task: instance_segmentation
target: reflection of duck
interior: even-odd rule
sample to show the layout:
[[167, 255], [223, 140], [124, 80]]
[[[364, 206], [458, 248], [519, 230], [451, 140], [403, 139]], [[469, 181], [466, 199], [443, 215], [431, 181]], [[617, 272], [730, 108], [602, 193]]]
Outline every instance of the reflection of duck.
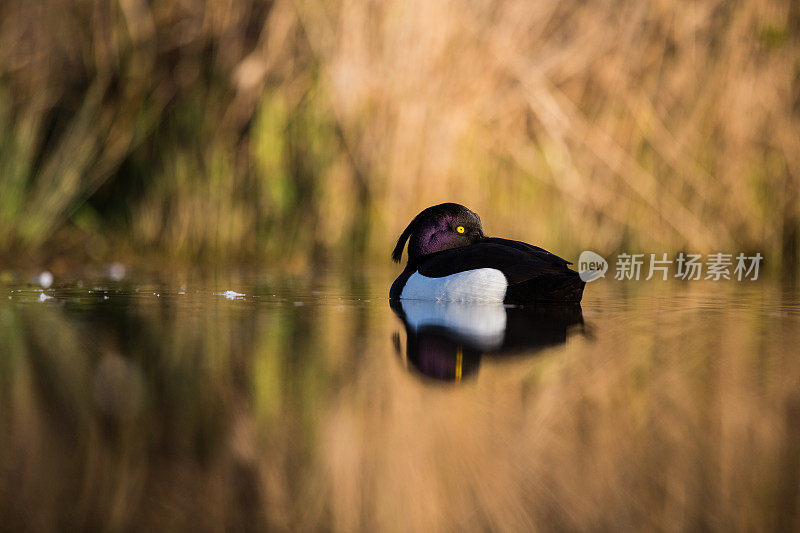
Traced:
[[522, 242], [485, 236], [479, 216], [460, 204], [446, 203], [427, 208], [416, 216], [402, 233], [392, 254], [393, 259], [398, 263], [408, 240], [408, 264], [390, 288], [390, 299], [499, 302], [512, 303], [549, 302], [580, 302], [585, 284], [576, 272], [568, 268], [569, 262], [541, 248]]
[[566, 342], [571, 326], [583, 324], [581, 307], [577, 305], [550, 307], [507, 307], [500, 303], [475, 303], [394, 300], [389, 303], [404, 325], [407, 333], [406, 358], [423, 374], [436, 379], [448, 381], [458, 381], [477, 371], [482, 355], [508, 355], [518, 353], [529, 353]]

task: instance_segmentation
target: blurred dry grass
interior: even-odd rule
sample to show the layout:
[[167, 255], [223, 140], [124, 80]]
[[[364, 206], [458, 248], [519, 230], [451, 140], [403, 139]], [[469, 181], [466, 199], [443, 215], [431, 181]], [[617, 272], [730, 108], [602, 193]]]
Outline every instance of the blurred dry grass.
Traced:
[[532, 241], [570, 253], [589, 247], [603, 251], [630, 250], [762, 251], [774, 271], [797, 272], [800, 235], [800, 7], [790, 0], [651, 2], [404, 1], [294, 0], [232, 2], [114, 0], [8, 0], [0, 8], [0, 250], [8, 258], [105, 257], [143, 252], [174, 259], [312, 261], [331, 253], [385, 256], [392, 238], [421, 207], [446, 200], [463, 202], [482, 214], [488, 230]]
[[[789, 305], [768, 289], [751, 289], [745, 297], [714, 285], [713, 298], [703, 288], [622, 298], [608, 289], [586, 302], [594, 337], [574, 336], [566, 345], [533, 357], [483, 361], [477, 376], [459, 387], [434, 385], [405, 368], [388, 341], [399, 325], [383, 300], [300, 306], [228, 301], [218, 297], [128, 295], [57, 306], [0, 301], [0, 424], [0, 512], [9, 530], [262, 530], [399, 531], [506, 530], [796, 531], [800, 524], [800, 361], [795, 355], [800, 336], [796, 299]], [[333, 293], [354, 288], [340, 280], [327, 286]], [[286, 294], [286, 286], [260, 289]]]

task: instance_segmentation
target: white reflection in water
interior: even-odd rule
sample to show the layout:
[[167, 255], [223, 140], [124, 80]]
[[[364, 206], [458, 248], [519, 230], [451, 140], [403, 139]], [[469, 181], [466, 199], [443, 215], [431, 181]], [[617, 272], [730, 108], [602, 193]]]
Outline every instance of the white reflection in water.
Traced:
[[506, 311], [501, 302], [473, 304], [461, 302], [446, 302], [415, 300], [402, 300], [401, 305], [408, 327], [416, 331], [424, 328], [439, 327], [447, 329], [455, 336], [468, 338], [473, 345], [484, 350], [493, 350], [502, 345], [505, 334], [507, 320]]
[[439, 380], [460, 382], [463, 378], [476, 372], [483, 354], [504, 355], [516, 353], [533, 353], [546, 347], [564, 343], [574, 326], [583, 326], [582, 312], [579, 305], [547, 307], [507, 307], [500, 303], [479, 303], [403, 300], [389, 304], [404, 324], [407, 334], [406, 357], [422, 374]]

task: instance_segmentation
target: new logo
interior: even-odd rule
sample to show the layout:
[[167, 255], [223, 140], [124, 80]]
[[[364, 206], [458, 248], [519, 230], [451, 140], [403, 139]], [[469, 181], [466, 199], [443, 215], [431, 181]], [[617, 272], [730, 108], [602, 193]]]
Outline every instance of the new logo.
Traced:
[[603, 257], [593, 251], [585, 250], [580, 254], [578, 264], [579, 276], [581, 280], [587, 283], [595, 280], [604, 276], [608, 269], [608, 263]]

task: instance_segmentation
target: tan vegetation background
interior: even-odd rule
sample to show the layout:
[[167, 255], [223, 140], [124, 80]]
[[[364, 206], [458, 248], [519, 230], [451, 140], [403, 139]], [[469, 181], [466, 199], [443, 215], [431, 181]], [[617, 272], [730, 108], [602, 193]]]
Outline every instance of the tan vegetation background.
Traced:
[[104, 260], [135, 255], [176, 260], [263, 260], [303, 265], [331, 256], [387, 258], [395, 237], [420, 208], [443, 201], [461, 201], [480, 213], [487, 231], [535, 242], [572, 257], [585, 247], [601, 251], [761, 251], [773, 273], [797, 272], [800, 219], [800, 5], [788, 0], [699, 1], [458, 1], [179, 0], [6, 0], [0, 4], [0, 257], [7, 261], [55, 262], [64, 258]]

